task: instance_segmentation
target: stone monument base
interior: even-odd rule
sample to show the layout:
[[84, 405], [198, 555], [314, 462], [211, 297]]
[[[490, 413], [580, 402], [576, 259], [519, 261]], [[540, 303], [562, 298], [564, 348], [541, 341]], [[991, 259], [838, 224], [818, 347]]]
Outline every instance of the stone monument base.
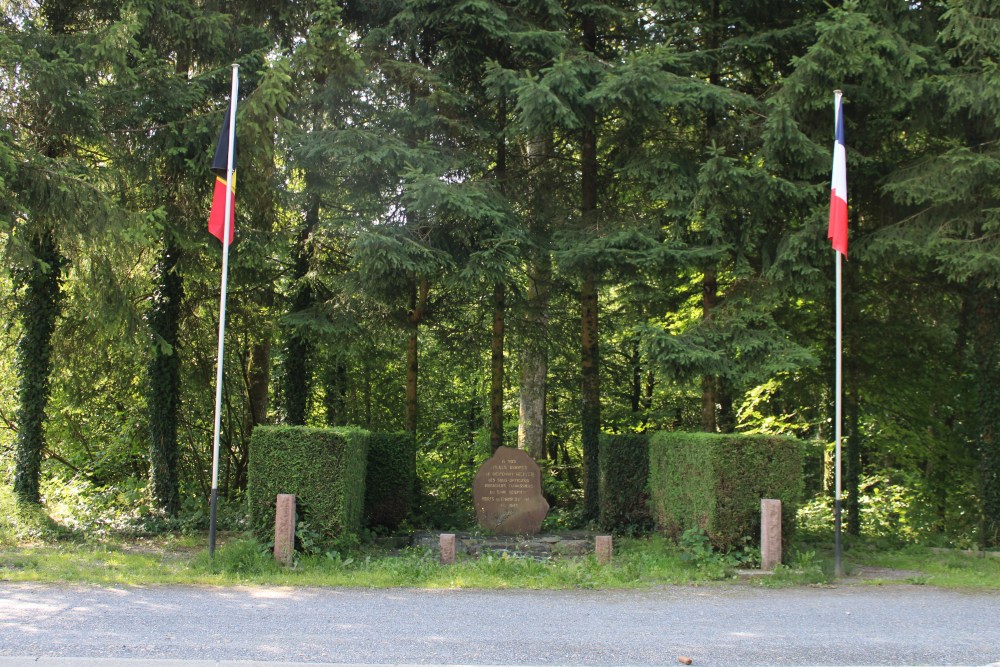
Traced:
[[[567, 531], [556, 534], [539, 534], [527, 536], [502, 536], [455, 532], [455, 553], [479, 558], [488, 555], [499, 556], [524, 557], [542, 560], [561, 557], [581, 556], [594, 552], [596, 533], [585, 531]], [[414, 534], [411, 542], [412, 546], [435, 550], [439, 549], [440, 532], [421, 531]]]

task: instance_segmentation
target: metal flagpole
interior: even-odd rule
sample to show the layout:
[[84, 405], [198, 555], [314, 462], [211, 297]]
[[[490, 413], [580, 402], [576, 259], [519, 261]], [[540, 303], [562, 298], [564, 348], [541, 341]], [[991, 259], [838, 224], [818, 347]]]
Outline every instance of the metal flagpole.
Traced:
[[835, 404], [835, 577], [842, 576], [841, 556], [842, 550], [841, 545], [842, 511], [841, 497], [842, 493], [841, 470], [842, 407], [842, 254], [837, 250], [835, 259], [836, 287], [836, 317]]
[[[836, 303], [835, 310], [836, 326], [835, 344], [836, 348], [835, 359], [835, 516], [835, 577], [842, 577], [842, 567], [841, 563], [842, 547], [841, 543], [842, 515], [841, 449], [842, 429], [842, 254], [839, 250], [835, 250], [835, 272], [836, 282], [835, 295]], [[836, 116], [840, 113], [842, 92], [835, 89], [835, 123], [840, 122]]]
[[236, 117], [236, 109], [238, 90], [238, 64], [233, 63], [233, 67], [230, 105], [229, 136], [226, 184], [225, 219], [223, 234], [223, 250], [218, 343], [213, 451], [212, 482], [210, 504], [209, 550], [210, 558], [214, 558], [216, 539], [221, 418], [223, 381], [224, 339], [225, 330], [230, 230], [232, 229], [232, 189], [233, 183]]

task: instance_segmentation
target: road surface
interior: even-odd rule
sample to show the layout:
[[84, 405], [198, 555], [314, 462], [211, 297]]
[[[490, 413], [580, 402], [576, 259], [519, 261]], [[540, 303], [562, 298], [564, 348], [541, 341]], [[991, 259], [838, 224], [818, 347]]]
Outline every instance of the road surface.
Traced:
[[302, 663], [488, 665], [677, 665], [679, 656], [689, 656], [695, 665], [983, 665], [1000, 663], [1000, 594], [956, 592], [916, 585], [808, 587], [772, 590], [748, 586], [666, 587], [641, 591], [558, 591], [387, 590], [245, 587], [84, 587], [0, 582], [0, 666], [74, 664], [64, 658], [93, 658], [80, 664], [139, 664], [139, 660], [202, 661], [249, 661]]

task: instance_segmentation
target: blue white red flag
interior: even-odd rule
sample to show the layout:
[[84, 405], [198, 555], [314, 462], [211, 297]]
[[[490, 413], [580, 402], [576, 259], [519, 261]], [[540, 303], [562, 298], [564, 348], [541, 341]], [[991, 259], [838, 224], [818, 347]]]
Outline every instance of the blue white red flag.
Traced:
[[828, 236], [832, 243], [832, 248], [847, 257], [848, 241], [848, 216], [847, 193], [846, 164], [846, 150], [844, 140], [844, 124], [842, 110], [842, 98], [838, 90], [835, 101], [835, 142], [834, 146]]

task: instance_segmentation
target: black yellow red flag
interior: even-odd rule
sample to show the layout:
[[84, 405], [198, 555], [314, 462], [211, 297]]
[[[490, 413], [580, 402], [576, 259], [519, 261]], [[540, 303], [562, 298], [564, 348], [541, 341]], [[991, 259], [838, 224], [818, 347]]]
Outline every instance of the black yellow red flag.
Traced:
[[[208, 227], [211, 234], [222, 241], [225, 231], [226, 200], [230, 129], [230, 114], [227, 109], [223, 123], [212, 164], [212, 170], [215, 175], [215, 180], [213, 200]], [[233, 242], [235, 235], [235, 200], [236, 178], [236, 152], [234, 146], [233, 157], [233, 163], [232, 186], [230, 200], [231, 219], [230, 224], [229, 243]]]

